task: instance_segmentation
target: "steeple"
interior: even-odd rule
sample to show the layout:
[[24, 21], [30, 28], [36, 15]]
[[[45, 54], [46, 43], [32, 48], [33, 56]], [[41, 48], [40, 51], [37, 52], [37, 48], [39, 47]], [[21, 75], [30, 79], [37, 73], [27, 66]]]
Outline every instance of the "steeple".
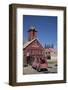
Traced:
[[28, 41], [30, 41], [36, 38], [37, 36], [37, 32], [35, 27], [33, 26], [31, 26], [28, 31]]

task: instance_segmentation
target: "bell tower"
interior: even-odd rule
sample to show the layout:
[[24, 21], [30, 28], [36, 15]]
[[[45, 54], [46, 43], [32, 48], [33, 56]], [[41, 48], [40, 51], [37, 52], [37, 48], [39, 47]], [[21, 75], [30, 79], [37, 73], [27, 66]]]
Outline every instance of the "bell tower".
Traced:
[[31, 26], [28, 31], [28, 41], [30, 41], [36, 38], [37, 36], [37, 32], [34, 26]]

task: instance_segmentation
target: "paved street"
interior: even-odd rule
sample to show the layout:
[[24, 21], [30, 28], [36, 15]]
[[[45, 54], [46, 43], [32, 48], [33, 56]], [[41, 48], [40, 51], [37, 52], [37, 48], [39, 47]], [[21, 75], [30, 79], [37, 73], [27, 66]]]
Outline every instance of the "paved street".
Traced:
[[24, 71], [23, 69], [24, 74], [39, 74], [43, 72], [39, 72], [31, 67], [32, 66], [27, 66], [29, 67], [24, 67]]

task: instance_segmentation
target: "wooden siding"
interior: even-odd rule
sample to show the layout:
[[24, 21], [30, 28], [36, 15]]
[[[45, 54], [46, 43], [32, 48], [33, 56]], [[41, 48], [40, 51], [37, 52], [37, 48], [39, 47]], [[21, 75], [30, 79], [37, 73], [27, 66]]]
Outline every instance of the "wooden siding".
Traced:
[[[38, 57], [40, 58], [45, 56], [44, 48], [42, 46], [37, 40], [33, 41], [31, 44], [26, 47], [25, 49], [23, 49], [23, 55], [24, 55], [24, 59], [23, 60], [26, 60], [26, 61], [23, 62], [27, 63], [27, 60], [26, 59], [27, 59], [28, 56], [29, 56], [33, 58], [35, 56], [35, 57]], [[26, 58], [26, 59], [25, 58]]]

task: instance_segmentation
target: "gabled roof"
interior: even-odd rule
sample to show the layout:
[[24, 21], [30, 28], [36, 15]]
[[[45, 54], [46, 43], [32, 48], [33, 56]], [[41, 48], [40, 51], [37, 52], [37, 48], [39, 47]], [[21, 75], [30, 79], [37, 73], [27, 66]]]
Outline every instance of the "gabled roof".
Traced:
[[35, 40], [36, 40], [36, 38], [32, 40], [27, 42], [27, 43], [24, 44], [23, 48], [25, 48]]
[[56, 50], [53, 48], [45, 48], [45, 51], [50, 52], [52, 52]]
[[[29, 45], [34, 41], [37, 40], [38, 42], [37, 38], [36, 38], [32, 40], [27, 42], [27, 43], [24, 44], [23, 49], [27, 47]], [[40, 44], [42, 47], [42, 48], [44, 47]]]

